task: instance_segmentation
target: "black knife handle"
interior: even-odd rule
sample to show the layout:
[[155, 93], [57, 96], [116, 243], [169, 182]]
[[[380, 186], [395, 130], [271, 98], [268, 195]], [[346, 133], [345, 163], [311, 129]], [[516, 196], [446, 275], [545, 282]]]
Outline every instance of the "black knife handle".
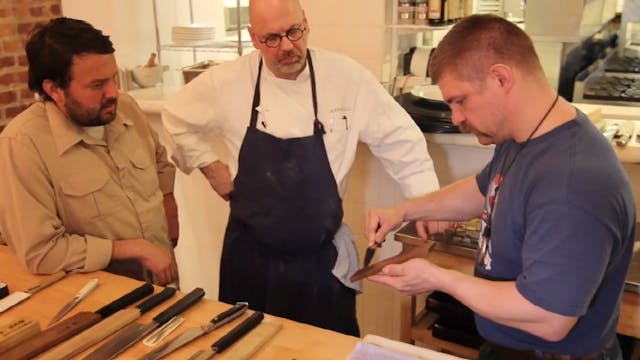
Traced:
[[205, 295], [205, 291], [201, 288], [194, 288], [192, 291], [183, 297], [168, 308], [153, 318], [153, 321], [161, 325], [165, 323], [175, 316], [181, 313], [187, 309], [198, 301]]
[[213, 344], [212, 344], [211, 348], [215, 353], [219, 353], [223, 351], [239, 339], [258, 325], [263, 319], [265, 315], [261, 312], [254, 312], [251, 316], [246, 319], [223, 336]]
[[145, 283], [132, 291], [126, 294], [103, 307], [96, 311], [95, 313], [99, 314], [103, 319], [120, 310], [149, 295], [153, 293], [154, 289], [153, 285], [149, 283]]
[[215, 324], [224, 319], [234, 314], [243, 309], [248, 307], [248, 303], [244, 302], [238, 302], [232, 307], [227, 310], [222, 312], [218, 314], [210, 320], [210, 323]]
[[171, 297], [176, 293], [176, 289], [172, 287], [166, 287], [159, 293], [152, 296], [137, 306], [141, 314], [145, 313], [166, 300]]

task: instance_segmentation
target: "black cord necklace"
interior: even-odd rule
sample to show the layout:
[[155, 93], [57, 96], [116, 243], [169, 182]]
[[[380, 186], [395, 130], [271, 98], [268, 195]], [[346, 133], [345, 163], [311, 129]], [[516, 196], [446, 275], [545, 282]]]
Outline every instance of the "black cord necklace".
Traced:
[[505, 166], [507, 157], [506, 155], [503, 160], [500, 173], [502, 177], [503, 181], [507, 173], [510, 169], [523, 149], [524, 149], [531, 139], [534, 134], [535, 134], [556, 104], [559, 98], [559, 94], [557, 93], [555, 98], [551, 105], [533, 130], [529, 135], [523, 144], [518, 150], [509, 164], [509, 165], [505, 170]]

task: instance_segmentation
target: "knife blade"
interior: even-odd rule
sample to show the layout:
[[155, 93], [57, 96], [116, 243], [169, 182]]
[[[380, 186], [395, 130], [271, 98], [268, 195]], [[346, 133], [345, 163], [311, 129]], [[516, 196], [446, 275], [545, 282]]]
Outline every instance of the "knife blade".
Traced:
[[45, 353], [39, 360], [65, 360], [70, 359], [127, 325], [133, 322], [139, 318], [145, 313], [171, 297], [176, 293], [176, 289], [172, 287], [166, 287], [160, 292], [152, 296], [144, 301], [136, 307], [123, 309], [117, 312], [56, 347]]
[[253, 314], [231, 330], [214, 343], [212, 344], [210, 349], [204, 350], [199, 350], [190, 357], [189, 360], [206, 360], [212, 358], [214, 355], [222, 352], [247, 333], [260, 324], [260, 323], [264, 318], [264, 314], [261, 312], [254, 312]]
[[368, 247], [366, 250], [363, 263], [363, 268], [366, 268], [370, 263], [375, 253], [375, 247]]
[[92, 291], [94, 290], [97, 285], [99, 280], [97, 278], [93, 278], [75, 295], [73, 299], [60, 309], [58, 313], [53, 317], [48, 326], [48, 327], [55, 323], [59, 320], [71, 310], [83, 299]]
[[149, 324], [133, 323], [123, 329], [110, 340], [84, 358], [86, 360], [107, 360], [112, 359], [127, 349], [148, 334], [177, 315], [188, 309], [203, 297], [205, 293], [202, 288], [196, 288], [162, 312], [153, 318]]
[[0, 300], [0, 313], [1, 313], [18, 304], [37, 292], [54, 283], [66, 276], [66, 272], [60, 271], [46, 277], [40, 282], [36, 285], [24, 291], [16, 291], [5, 297]]
[[248, 309], [248, 303], [244, 302], [238, 302], [232, 307], [220, 313], [213, 318], [206, 324], [201, 326], [188, 329], [170, 341], [165, 343], [159, 347], [140, 358], [140, 360], [155, 360], [160, 359], [195, 339], [210, 332], [219, 327], [230, 322], [239, 317]]
[[79, 312], [42, 332], [39, 336], [31, 338], [22, 343], [18, 346], [0, 356], [4, 360], [23, 360], [30, 359], [78, 333], [123, 308], [137, 301], [153, 292], [153, 285], [146, 283], [141, 286], [113, 301], [95, 312]]

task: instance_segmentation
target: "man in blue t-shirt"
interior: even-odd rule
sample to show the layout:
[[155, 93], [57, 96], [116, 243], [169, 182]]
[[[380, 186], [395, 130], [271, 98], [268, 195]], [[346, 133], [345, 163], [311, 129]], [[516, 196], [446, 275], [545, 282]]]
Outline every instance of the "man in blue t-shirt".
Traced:
[[494, 156], [481, 172], [437, 191], [387, 209], [371, 210], [367, 216], [366, 232], [370, 245], [384, 241], [384, 235], [405, 221], [428, 220], [432, 229], [437, 220], [458, 221], [479, 217], [482, 223], [474, 277], [441, 268], [423, 259], [413, 259], [402, 264], [390, 265], [368, 279], [388, 285], [405, 293], [414, 294], [437, 290], [449, 293], [474, 311], [479, 332], [487, 341], [480, 352], [480, 359], [524, 359], [528, 358], [607, 359], [621, 358], [615, 334], [624, 282], [632, 254], [636, 216], [630, 184], [611, 146], [585, 115], [563, 99], [549, 86], [530, 38], [517, 26], [499, 17], [488, 15], [473, 15], [457, 23], [441, 41], [430, 60], [430, 74], [452, 111], [452, 121], [462, 129], [474, 133], [482, 144], [496, 144]]

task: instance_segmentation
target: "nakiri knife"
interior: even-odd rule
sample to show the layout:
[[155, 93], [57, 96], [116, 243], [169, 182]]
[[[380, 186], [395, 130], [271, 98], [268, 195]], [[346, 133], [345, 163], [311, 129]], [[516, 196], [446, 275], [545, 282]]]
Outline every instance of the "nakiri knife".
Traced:
[[201, 336], [211, 332], [225, 324], [226, 324], [241, 316], [248, 309], [248, 303], [244, 302], [237, 302], [234, 306], [227, 310], [218, 314], [206, 324], [201, 326], [188, 329], [170, 341], [165, 343], [159, 347], [140, 358], [140, 360], [157, 360], [171, 353], [184, 345]]
[[161, 313], [155, 316], [149, 324], [133, 323], [123, 329], [107, 342], [84, 358], [86, 360], [107, 360], [112, 359], [133, 345], [138, 341], [175, 316], [183, 312], [200, 300], [204, 296], [205, 292], [202, 288], [195, 288], [190, 292]]
[[67, 273], [63, 271], [59, 271], [44, 278], [41, 282], [34, 286], [24, 291], [16, 291], [5, 297], [0, 300], [0, 313], [5, 311], [23, 301], [28, 298], [32, 295], [50, 285], [65, 277]]
[[222, 352], [254, 328], [259, 325], [264, 318], [264, 314], [261, 312], [254, 312], [253, 314], [231, 330], [214, 343], [212, 344], [210, 349], [204, 350], [200, 350], [193, 354], [188, 360], [207, 360], [213, 357], [213, 356]]
[[48, 351], [39, 358], [39, 360], [62, 360], [70, 359], [124, 327], [138, 319], [145, 313], [170, 298], [176, 293], [176, 289], [172, 287], [166, 287], [160, 292], [143, 301], [143, 302], [135, 307], [131, 308], [122, 309], [110, 316], [63, 343]]
[[0, 354], [0, 358], [4, 360], [24, 360], [32, 358], [95, 324], [119, 310], [145, 297], [153, 292], [153, 285], [147, 283], [124, 295], [105, 306], [94, 312], [79, 312], [70, 317], [47, 329], [38, 336], [29, 339], [5, 353]]
[[53, 317], [48, 326], [50, 326], [58, 321], [63, 317], [70, 311], [83, 299], [92, 291], [94, 290], [97, 285], [99, 280], [97, 278], [93, 278], [77, 293], [71, 301], [70, 301]]

